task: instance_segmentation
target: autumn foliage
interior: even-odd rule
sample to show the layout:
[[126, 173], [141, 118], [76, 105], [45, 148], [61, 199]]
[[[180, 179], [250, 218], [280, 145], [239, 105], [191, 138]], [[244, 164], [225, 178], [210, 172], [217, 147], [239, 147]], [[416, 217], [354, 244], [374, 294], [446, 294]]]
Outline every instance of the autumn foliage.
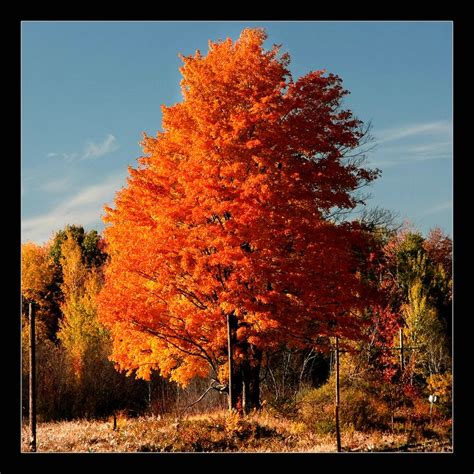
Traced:
[[91, 354], [100, 355], [102, 345], [106, 345], [107, 339], [106, 331], [97, 320], [95, 298], [101, 287], [101, 272], [97, 267], [87, 268], [82, 259], [81, 248], [69, 233], [62, 245], [62, 255], [61, 259], [63, 278], [61, 287], [63, 295], [63, 301], [61, 305], [62, 317], [59, 328], [58, 337], [69, 354], [75, 374], [80, 377], [83, 371], [86, 356]]
[[163, 131], [142, 140], [144, 152], [137, 169], [130, 168], [127, 186], [117, 193], [114, 208], [107, 208], [105, 238], [111, 261], [106, 270], [106, 283], [99, 299], [99, 314], [114, 336], [113, 360], [121, 368], [146, 379], [153, 368], [185, 385], [193, 376], [210, 376], [225, 386], [227, 374], [226, 316], [231, 315], [235, 340], [234, 359], [243, 372], [259, 369], [262, 351], [282, 343], [315, 345], [318, 337], [336, 334], [350, 338], [358, 337], [362, 310], [370, 299], [369, 288], [359, 272], [364, 250], [364, 234], [356, 223], [335, 224], [326, 217], [333, 209], [351, 209], [358, 203], [352, 192], [377, 177], [377, 171], [365, 170], [344, 156], [358, 145], [363, 133], [361, 123], [340, 106], [346, 92], [337, 76], [318, 70], [294, 81], [288, 68], [290, 58], [275, 46], [267, 52], [262, 46], [267, 35], [260, 29], [245, 29], [237, 41], [210, 42], [207, 57], [197, 51], [194, 56], [182, 57], [182, 102], [163, 108]]
[[22, 312], [26, 314], [28, 310], [28, 305], [31, 301], [35, 304], [35, 308], [40, 327], [38, 329], [50, 335], [56, 326], [56, 320], [52, 314], [53, 298], [53, 287], [55, 272], [54, 264], [49, 252], [49, 246], [41, 246], [31, 242], [27, 242], [21, 246], [21, 292], [23, 297]]
[[[22, 411], [28, 413], [28, 303], [33, 301], [36, 313], [37, 384], [38, 414], [42, 420], [111, 417], [100, 426], [101, 436], [90, 439], [87, 449], [181, 451], [314, 450], [314, 440], [342, 430], [344, 450], [361, 450], [356, 431], [381, 431], [399, 438], [404, 431], [407, 444], [439, 434], [449, 442], [452, 408], [452, 239], [437, 227], [425, 237], [410, 226], [397, 225], [390, 211], [375, 208], [358, 214], [350, 212], [363, 201], [356, 191], [376, 179], [380, 171], [363, 168], [360, 150], [368, 136], [366, 127], [343, 107], [344, 91], [340, 77], [319, 70], [294, 80], [289, 70], [290, 58], [276, 46], [265, 50], [266, 33], [260, 29], [244, 29], [237, 41], [210, 42], [207, 55], [182, 56], [182, 102], [162, 109], [162, 130], [154, 137], [145, 135], [141, 143], [144, 153], [135, 169], [130, 166], [127, 185], [117, 193], [112, 207], [106, 207], [104, 234], [69, 224], [44, 244], [22, 243], [21, 275], [22, 311]], [[429, 405], [428, 394], [438, 396], [435, 407]], [[137, 414], [161, 415], [132, 421]], [[221, 416], [227, 398], [231, 414]], [[337, 419], [335, 424], [335, 393], [339, 393]], [[51, 434], [44, 430], [42, 449]], [[79, 438], [83, 450], [88, 433]]]

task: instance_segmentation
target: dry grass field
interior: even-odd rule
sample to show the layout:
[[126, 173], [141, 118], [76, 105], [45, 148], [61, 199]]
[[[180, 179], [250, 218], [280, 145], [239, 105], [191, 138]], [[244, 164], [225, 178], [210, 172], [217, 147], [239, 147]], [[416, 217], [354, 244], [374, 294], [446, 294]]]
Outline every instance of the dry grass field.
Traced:
[[[101, 421], [89, 421], [85, 420], [39, 423], [37, 430], [37, 452], [218, 452], [336, 452], [334, 434], [318, 434], [303, 423], [275, 416], [265, 411], [248, 415], [244, 417], [230, 416], [223, 410], [209, 414], [193, 415], [179, 420], [171, 417], [160, 418], [155, 416], [131, 418], [121, 415], [117, 416], [117, 425], [114, 431], [113, 419]], [[451, 452], [450, 423], [439, 422], [428, 431], [420, 432], [409, 430], [402, 432], [386, 432], [376, 431], [365, 433], [347, 429], [342, 432], [342, 451], [349, 452], [425, 451], [436, 452]], [[22, 452], [28, 451], [27, 440], [27, 425], [24, 425], [22, 435]]]

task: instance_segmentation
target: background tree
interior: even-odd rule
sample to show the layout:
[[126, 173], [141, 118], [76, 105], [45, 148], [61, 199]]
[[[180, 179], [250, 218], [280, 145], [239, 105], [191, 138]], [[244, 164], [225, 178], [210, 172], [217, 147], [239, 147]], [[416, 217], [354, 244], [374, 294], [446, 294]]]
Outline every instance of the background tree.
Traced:
[[82, 373], [86, 354], [100, 354], [100, 349], [108, 340], [108, 335], [105, 329], [97, 320], [95, 298], [102, 285], [100, 272], [95, 266], [89, 270], [82, 261], [81, 248], [69, 232], [62, 244], [62, 250], [61, 265], [63, 273], [63, 282], [61, 286], [64, 297], [61, 309], [63, 315], [58, 333], [58, 337], [71, 358], [76, 374], [80, 377]]
[[88, 266], [94, 266], [99, 267], [105, 263], [107, 256], [103, 240], [97, 231], [93, 229], [86, 232], [82, 226], [74, 225], [66, 225], [65, 228], [56, 232], [52, 240], [50, 253], [56, 265], [59, 267], [61, 266], [62, 246], [65, 240], [72, 238], [78, 245], [81, 251], [82, 261]]
[[[451, 325], [451, 315], [447, 318], [443, 314], [450, 314], [451, 284], [448, 276], [451, 265], [451, 240], [438, 229], [430, 231], [427, 237], [410, 227], [402, 228], [392, 221], [387, 228], [384, 216], [380, 219], [377, 211], [374, 216], [368, 213], [360, 221], [371, 235], [369, 259], [373, 262], [363, 277], [379, 282], [380, 297], [376, 304], [366, 309], [372, 324], [365, 329], [366, 337], [352, 343], [342, 358], [342, 384], [345, 395], [342, 420], [343, 425], [353, 421], [358, 426], [374, 426], [380, 423], [392, 429], [411, 414], [416, 413], [410, 423], [428, 416], [427, 394], [443, 394], [439, 407], [443, 414], [449, 416], [451, 408], [450, 382], [452, 378], [449, 333], [447, 319]], [[324, 384], [321, 388], [309, 390], [308, 395], [303, 391], [299, 396], [304, 404], [309, 400], [322, 406], [313, 410], [320, 423], [324, 418], [324, 407], [328, 408], [332, 402]], [[400, 331], [402, 331], [404, 346], [403, 356], [404, 364], [403, 371], [401, 366]]]
[[26, 319], [28, 311], [28, 303], [32, 300], [35, 304], [36, 315], [39, 333], [38, 336], [43, 332], [47, 337], [52, 337], [56, 328], [56, 323], [55, 319], [51, 314], [54, 279], [54, 264], [49, 252], [49, 246], [40, 246], [31, 242], [27, 242], [21, 246], [21, 283], [22, 305], [22, 315]]
[[[378, 265], [377, 276], [382, 291], [385, 295], [385, 307], [374, 307], [375, 314], [386, 312], [384, 318], [374, 318], [375, 323], [370, 329], [371, 344], [364, 346], [369, 364], [377, 371], [381, 371], [385, 380], [393, 383], [394, 393], [398, 393], [400, 400], [406, 395], [413, 398], [417, 392], [424, 390], [431, 375], [449, 373], [451, 365], [450, 345], [451, 307], [451, 282], [448, 276], [450, 267], [450, 239], [438, 229], [430, 231], [426, 238], [414, 229], [405, 227], [394, 234], [387, 240], [382, 238], [377, 256]], [[402, 332], [404, 347], [403, 356], [400, 350], [400, 331]], [[404, 363], [403, 371], [401, 365], [402, 356]]]
[[351, 209], [359, 202], [352, 192], [376, 178], [377, 174], [343, 158], [348, 150], [356, 149], [364, 133], [361, 122], [340, 106], [346, 92], [337, 76], [319, 70], [294, 81], [288, 69], [289, 55], [279, 55], [279, 47], [264, 51], [265, 32], [259, 29], [246, 29], [235, 43], [228, 39], [218, 43], [209, 42], [209, 54], [183, 57], [182, 102], [170, 107], [162, 106], [164, 131], [143, 140], [144, 155], [137, 170], [131, 168], [127, 186], [117, 194], [114, 209], [107, 208], [105, 236], [111, 260], [106, 270], [106, 283], [99, 299], [101, 320], [110, 328], [114, 341], [113, 358], [119, 367], [147, 379], [153, 368], [183, 385], [195, 376], [211, 375], [221, 388], [228, 378], [227, 367], [226, 318], [230, 319], [234, 359], [235, 403], [245, 397], [249, 405], [259, 406], [259, 377], [263, 349], [276, 348], [284, 341], [296, 346], [316, 344], [317, 337], [337, 333], [348, 338], [359, 337], [362, 309], [371, 300], [368, 285], [358, 275], [360, 260], [353, 251], [354, 244], [364, 248], [364, 234], [357, 223], [335, 224], [326, 217], [335, 209]]
[[438, 315], [448, 339], [448, 345], [451, 346], [452, 330], [452, 239], [447, 235], [442, 232], [440, 228], [431, 229], [423, 243], [423, 246], [428, 258], [432, 263], [434, 270], [433, 278], [430, 289], [430, 300], [437, 310]]
[[61, 307], [64, 297], [61, 287], [63, 280], [63, 273], [61, 265], [62, 257], [62, 245], [65, 240], [67, 235], [70, 235], [79, 246], [81, 253], [82, 262], [89, 268], [95, 267], [98, 268], [102, 266], [106, 260], [107, 256], [103, 240], [96, 230], [85, 231], [83, 227], [79, 225], [66, 225], [65, 228], [55, 232], [53, 236], [46, 246], [53, 264], [53, 275], [51, 283], [48, 289], [48, 302], [49, 336], [52, 341], [56, 343], [56, 336], [62, 316]]
[[[101, 238], [96, 231], [84, 232], [81, 226], [66, 226], [65, 230], [57, 232], [54, 239], [42, 246], [31, 243], [22, 244], [22, 367], [23, 413], [28, 413], [28, 343], [29, 331], [27, 316], [28, 301], [34, 299], [38, 317], [36, 322], [37, 370], [37, 407], [40, 420], [61, 419], [85, 416], [90, 417], [104, 416], [119, 408], [145, 409], [147, 400], [147, 386], [142, 382], [133, 380], [117, 373], [108, 358], [111, 348], [109, 333], [97, 320], [95, 298], [102, 285], [101, 261], [105, 260]], [[59, 257], [58, 265], [53, 261], [57, 250]], [[87, 258], [98, 254], [103, 259]]]

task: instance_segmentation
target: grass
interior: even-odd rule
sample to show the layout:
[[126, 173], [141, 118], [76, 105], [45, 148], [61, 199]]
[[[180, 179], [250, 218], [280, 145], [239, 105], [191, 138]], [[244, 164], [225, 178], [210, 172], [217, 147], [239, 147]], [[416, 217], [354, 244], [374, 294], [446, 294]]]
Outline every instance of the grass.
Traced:
[[[116, 430], [113, 429], [113, 420], [94, 421], [84, 420], [39, 423], [37, 427], [37, 452], [44, 452], [308, 452], [332, 452], [336, 451], [334, 435], [319, 433], [301, 421], [278, 417], [266, 410], [243, 417], [220, 411], [198, 415], [191, 415], [180, 420], [172, 417], [145, 416], [136, 418], [118, 417]], [[389, 432], [376, 431], [362, 432], [346, 428], [342, 433], [342, 441], [343, 451], [359, 452], [378, 451], [451, 451], [450, 422], [439, 422], [428, 430], [400, 429]], [[22, 452], [28, 452], [28, 428], [26, 424], [22, 431]]]

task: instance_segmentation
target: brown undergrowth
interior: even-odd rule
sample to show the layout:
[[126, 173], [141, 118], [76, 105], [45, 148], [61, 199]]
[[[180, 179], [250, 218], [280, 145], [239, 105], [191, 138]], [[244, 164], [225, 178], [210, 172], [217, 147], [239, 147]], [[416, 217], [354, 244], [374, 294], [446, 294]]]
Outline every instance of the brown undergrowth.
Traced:
[[[334, 433], [319, 432], [301, 421], [277, 416], [265, 410], [258, 413], [253, 413], [246, 416], [230, 415], [223, 411], [198, 415], [192, 415], [179, 420], [175, 418], [150, 416], [146, 417], [128, 418], [124, 415], [118, 416], [115, 431], [112, 419], [100, 421], [77, 420], [73, 421], [39, 423], [37, 430], [37, 452], [335, 452]], [[399, 430], [362, 432], [347, 427], [342, 434], [343, 451], [357, 452], [410, 451], [451, 451], [450, 422], [439, 421], [429, 428], [419, 429], [409, 426]], [[22, 451], [28, 451], [27, 440], [28, 426], [24, 425], [22, 433]]]

